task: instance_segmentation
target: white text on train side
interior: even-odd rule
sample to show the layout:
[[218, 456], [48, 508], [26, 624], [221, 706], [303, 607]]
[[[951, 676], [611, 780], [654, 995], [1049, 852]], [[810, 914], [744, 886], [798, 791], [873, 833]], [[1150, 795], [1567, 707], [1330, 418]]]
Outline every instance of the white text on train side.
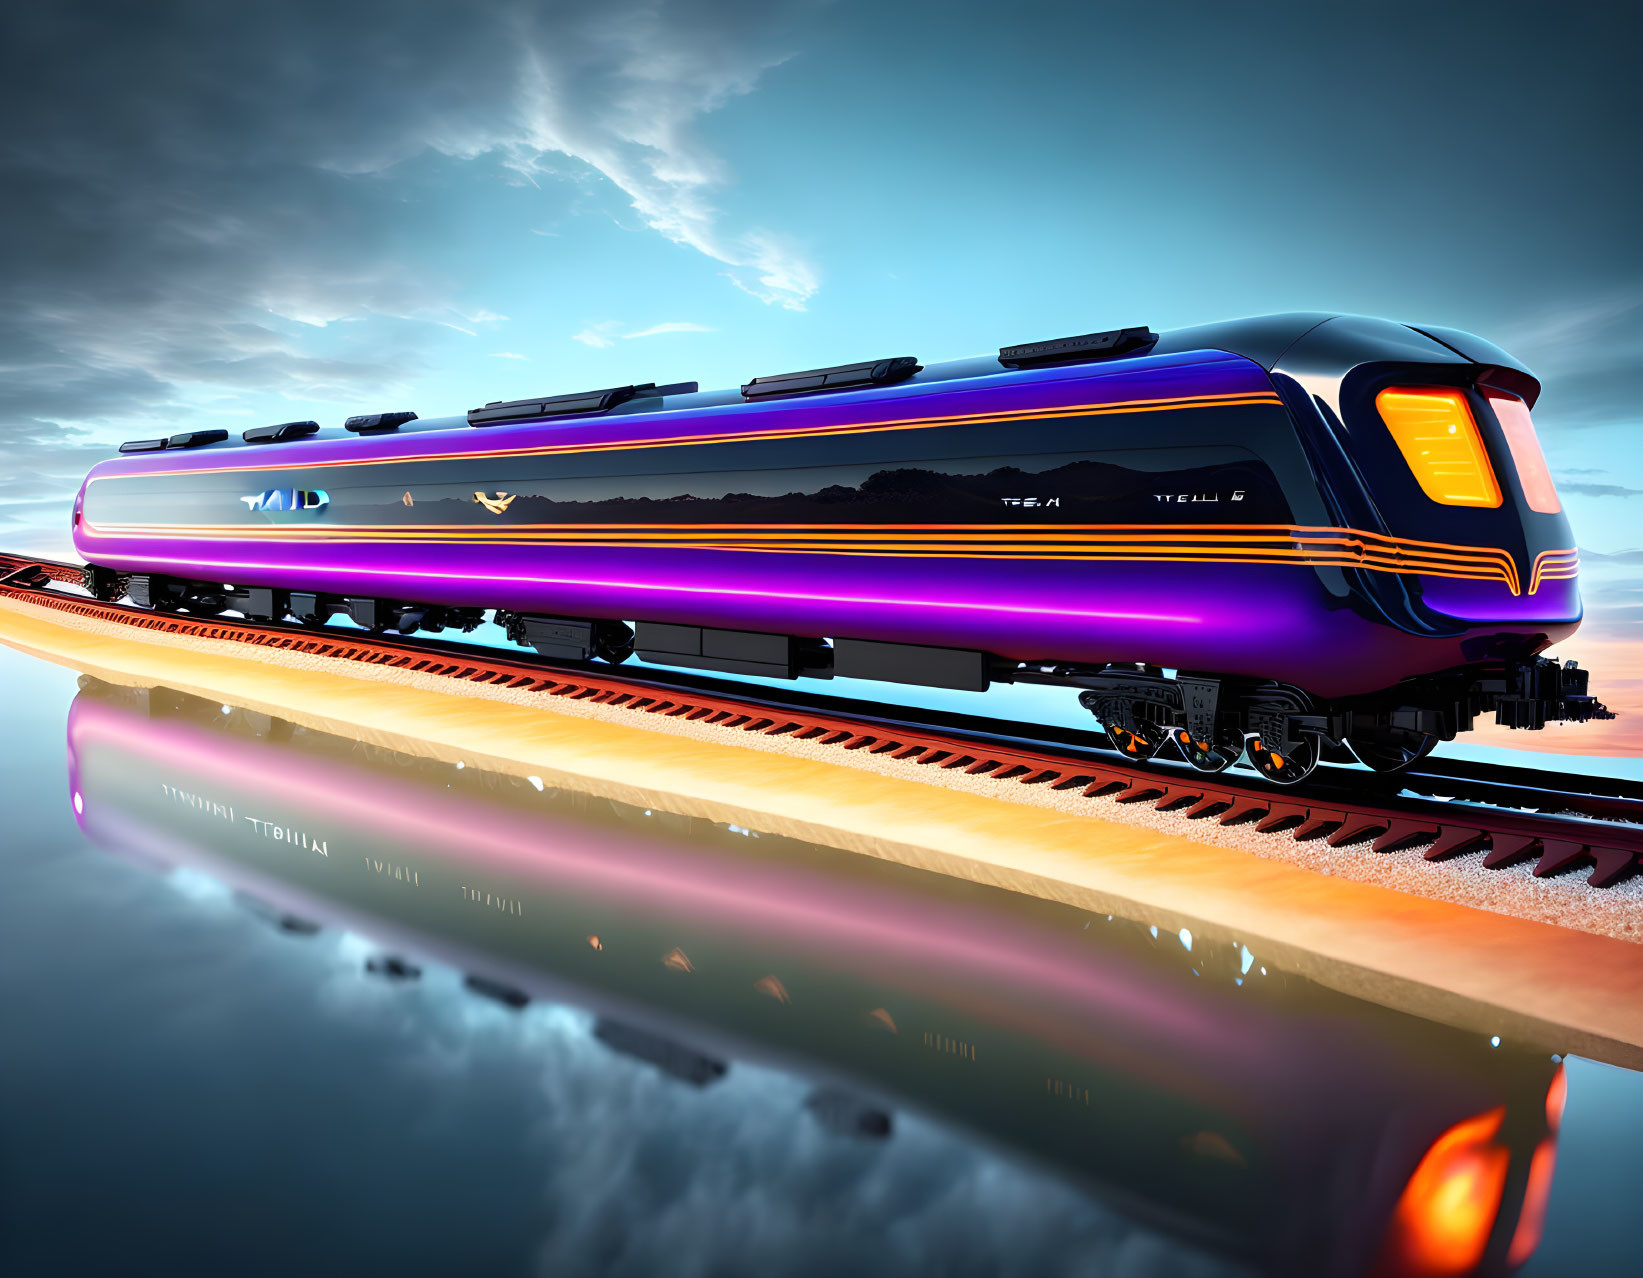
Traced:
[[259, 494], [247, 495], [238, 498], [253, 511], [320, 510], [328, 506], [330, 497], [325, 490], [274, 489], [264, 491]]

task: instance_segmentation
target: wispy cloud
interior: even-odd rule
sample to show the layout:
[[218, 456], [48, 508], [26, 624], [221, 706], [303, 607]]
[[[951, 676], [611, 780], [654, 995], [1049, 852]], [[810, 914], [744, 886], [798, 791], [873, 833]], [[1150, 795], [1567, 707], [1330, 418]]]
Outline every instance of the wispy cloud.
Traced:
[[529, 360], [531, 357], [521, 353], [506, 351], [489, 353], [491, 358], [499, 358], [511, 360]]
[[1560, 480], [1557, 484], [1558, 491], [1565, 495], [1578, 495], [1598, 498], [1643, 496], [1643, 489], [1614, 484], [1609, 484], [1580, 481], [1569, 482]]
[[613, 346], [621, 326], [618, 321], [603, 321], [589, 326], [572, 335], [572, 340], [576, 341], [592, 348], [605, 348]]
[[592, 348], [601, 349], [613, 346], [617, 340], [629, 340], [681, 333], [709, 333], [717, 331], [709, 326], [687, 321], [665, 321], [634, 332], [623, 332], [624, 324], [620, 321], [608, 320], [591, 324], [574, 334], [571, 339]]
[[711, 327], [691, 322], [670, 321], [657, 324], [639, 331], [623, 334], [624, 339], [628, 340], [672, 333], [708, 333], [716, 331]]
[[[817, 271], [798, 248], [762, 227], [729, 232], [712, 194], [731, 182], [725, 164], [694, 134], [695, 123], [733, 98], [751, 92], [761, 75], [790, 57], [793, 22], [816, 7], [802, 0], [763, 5], [733, 0], [714, 9], [714, 21], [703, 23], [701, 11], [659, 4], [635, 4], [619, 15], [604, 7], [577, 21], [566, 21], [563, 10], [524, 21], [528, 35], [522, 50], [517, 130], [471, 138], [468, 146], [502, 151], [516, 171], [535, 175], [548, 155], [568, 156], [586, 163], [621, 190], [645, 225], [734, 269], [726, 273], [735, 285], [768, 304], [801, 311], [820, 285]], [[608, 108], [594, 113], [585, 109], [591, 99]]]
[[747, 263], [757, 272], [755, 282], [750, 284], [735, 272], [721, 272], [737, 288], [767, 303], [777, 302], [788, 309], [804, 310], [804, 304], [819, 289], [819, 277], [815, 269], [795, 250], [782, 244], [777, 237], [767, 232], [753, 232], [746, 237], [745, 242], [751, 256]]
[[1546, 308], [1507, 327], [1499, 338], [1502, 347], [1520, 354], [1543, 381], [1544, 392], [1536, 408], [1536, 421], [1553, 431], [1610, 426], [1634, 426], [1643, 421], [1639, 398], [1643, 381], [1643, 283], [1635, 282], [1596, 296], [1572, 299], [1561, 307]]

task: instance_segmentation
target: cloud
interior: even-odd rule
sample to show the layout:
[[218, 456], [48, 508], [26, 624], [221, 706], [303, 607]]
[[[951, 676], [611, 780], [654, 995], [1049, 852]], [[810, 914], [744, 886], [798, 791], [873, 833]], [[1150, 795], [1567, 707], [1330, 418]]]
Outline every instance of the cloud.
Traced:
[[531, 357], [520, 353], [507, 351], [500, 352], [492, 352], [489, 357], [496, 358], [500, 358], [512, 360], [529, 360]]
[[573, 340], [595, 349], [611, 348], [617, 339], [627, 340], [679, 333], [708, 333], [717, 331], [711, 327], [692, 322], [678, 321], [662, 322], [638, 331], [625, 333], [621, 331], [624, 326], [621, 321], [608, 320], [591, 324], [571, 336]]
[[1639, 423], [1643, 378], [1643, 285], [1636, 284], [1613, 292], [1571, 301], [1560, 308], [1548, 308], [1503, 330], [1500, 345], [1520, 356], [1542, 381], [1544, 389], [1535, 411], [1537, 424], [1556, 431]]
[[1643, 496], [1643, 489], [1611, 484], [1587, 482], [1568, 482], [1560, 480], [1557, 485], [1559, 492], [1566, 495], [1571, 494], [1592, 497], [1626, 497]]
[[819, 279], [815, 271], [795, 249], [782, 243], [777, 237], [767, 232], [751, 232], [745, 241], [750, 257], [748, 263], [757, 273], [756, 281], [750, 285], [735, 273], [724, 273], [737, 288], [768, 303], [776, 302], [789, 309], [804, 310], [803, 303], [819, 289]]
[[604, 321], [587, 327], [572, 336], [572, 340], [593, 348], [606, 348], [614, 345], [614, 336], [621, 326], [617, 321]]
[[[703, 11], [677, 5], [593, 6], [573, 20], [562, 11], [522, 15], [525, 43], [518, 129], [469, 140], [467, 146], [504, 151], [512, 168], [531, 178], [543, 170], [544, 156], [563, 155], [586, 163], [622, 190], [643, 222], [671, 240], [754, 276], [750, 284], [737, 270], [728, 274], [737, 286], [771, 304], [801, 311], [817, 287], [816, 272], [793, 247], [760, 228], [726, 234], [711, 193], [729, 180], [724, 165], [693, 133], [693, 122], [753, 88], [760, 74], [786, 60], [792, 50], [784, 42], [793, 20], [816, 7], [807, 3], [770, 6], [746, 0], [717, 4], [711, 21], [703, 22]], [[590, 51], [589, 58], [569, 63], [563, 54], [566, 38]], [[591, 100], [606, 108], [590, 114], [586, 107]]]
[[708, 326], [690, 322], [671, 321], [657, 324], [640, 331], [623, 334], [624, 339], [628, 340], [672, 333], [708, 333], [716, 331]]

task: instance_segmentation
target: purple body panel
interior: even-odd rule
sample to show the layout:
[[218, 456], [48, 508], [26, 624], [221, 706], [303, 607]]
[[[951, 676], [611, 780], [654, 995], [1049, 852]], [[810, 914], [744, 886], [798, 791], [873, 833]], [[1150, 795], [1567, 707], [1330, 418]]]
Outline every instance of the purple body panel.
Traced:
[[[1328, 597], [1312, 568], [1270, 565], [922, 560], [681, 550], [619, 550], [533, 546], [351, 545], [346, 565], [322, 545], [190, 543], [175, 563], [144, 545], [98, 549], [103, 562], [120, 559], [252, 585], [294, 585], [342, 594], [389, 593], [434, 604], [471, 604], [476, 579], [493, 605], [521, 610], [976, 648], [1019, 660], [1138, 661], [1174, 668], [1270, 676], [1275, 648], [1284, 653], [1285, 678], [1323, 697], [1378, 689], [1411, 673], [1440, 670], [1462, 663], [1461, 637], [1437, 640], [1395, 630]], [[1539, 602], [1514, 599], [1502, 584], [1490, 586], [1505, 606]], [[1554, 640], [1575, 627], [1533, 621]], [[1477, 633], [1496, 633], [1517, 625], [1490, 625]]]
[[1420, 576], [1421, 594], [1427, 606], [1445, 615], [1469, 622], [1519, 622], [1541, 624], [1578, 623], [1582, 616], [1582, 604], [1577, 579], [1555, 578], [1541, 582], [1533, 594], [1513, 595], [1503, 582], [1427, 576]]

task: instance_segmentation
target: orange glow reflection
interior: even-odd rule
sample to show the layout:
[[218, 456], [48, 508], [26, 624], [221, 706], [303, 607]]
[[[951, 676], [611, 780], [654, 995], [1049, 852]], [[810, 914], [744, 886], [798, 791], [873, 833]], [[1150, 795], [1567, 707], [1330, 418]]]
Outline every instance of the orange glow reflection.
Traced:
[[1508, 1263], [1513, 1266], [1522, 1265], [1533, 1253], [1541, 1241], [1555, 1164], [1555, 1139], [1549, 1136], [1538, 1145], [1532, 1157], [1525, 1192], [1523, 1207], [1508, 1251]]
[[1483, 1257], [1502, 1201], [1510, 1157], [1508, 1149], [1493, 1142], [1506, 1114], [1502, 1106], [1455, 1125], [1439, 1137], [1418, 1164], [1397, 1204], [1379, 1267], [1382, 1273], [1432, 1278], [1464, 1274], [1474, 1269]]
[[1522, 1209], [1508, 1252], [1508, 1263], [1513, 1266], [1522, 1265], [1539, 1246], [1543, 1231], [1555, 1166], [1556, 1148], [1556, 1135], [1560, 1127], [1566, 1101], [1567, 1084], [1564, 1068], [1560, 1065], [1549, 1086], [1546, 1099], [1546, 1115], [1550, 1133], [1537, 1147], [1532, 1157], [1526, 1184]]
[[1559, 1130], [1566, 1103], [1567, 1085], [1564, 1068], [1560, 1064], [1549, 1086], [1546, 1101], [1546, 1114], [1548, 1126], [1554, 1134]]
[[673, 970], [689, 973], [694, 972], [694, 967], [691, 961], [681, 948], [676, 947], [663, 958], [663, 965]]

